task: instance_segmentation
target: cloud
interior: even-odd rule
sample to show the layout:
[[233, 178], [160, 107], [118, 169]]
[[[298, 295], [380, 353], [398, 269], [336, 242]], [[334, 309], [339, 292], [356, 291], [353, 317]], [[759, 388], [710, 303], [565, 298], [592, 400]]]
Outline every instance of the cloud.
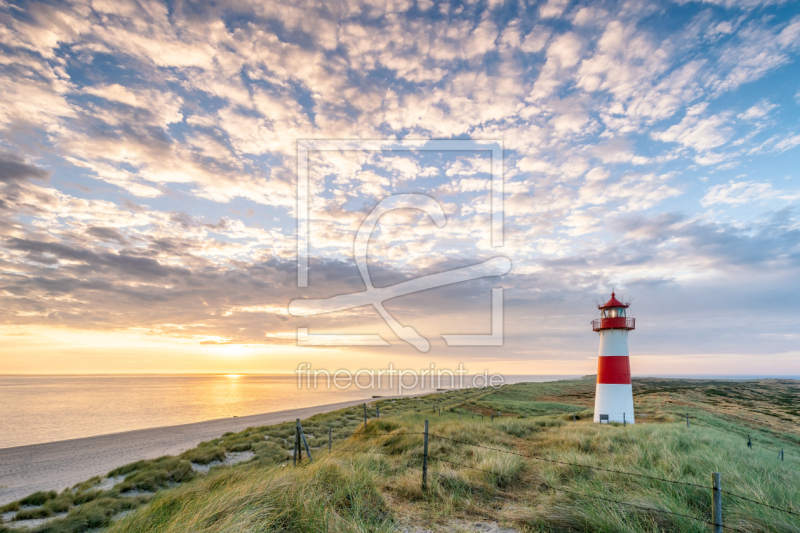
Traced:
[[4, 154], [0, 153], [0, 183], [9, 184], [32, 180], [45, 180], [49, 177], [50, 172], [33, 165], [27, 163], [21, 158], [12, 154]]
[[583, 42], [574, 32], [567, 32], [553, 39], [547, 49], [546, 56], [546, 62], [527, 99], [534, 102], [550, 96], [567, 78], [565, 70], [575, 67], [581, 59], [581, 53], [583, 49]]
[[543, 50], [551, 36], [553, 32], [548, 28], [541, 25], [536, 25], [531, 30], [524, 38], [519, 48], [521, 51], [531, 53], [537, 53]]
[[683, 146], [692, 148], [700, 153], [723, 145], [731, 138], [732, 130], [728, 123], [728, 117], [724, 115], [713, 115], [705, 118], [701, 118], [690, 110], [679, 123], [662, 132], [656, 132], [652, 133], [653, 138], [660, 141], [677, 143]]
[[701, 202], [703, 206], [708, 206], [718, 204], [739, 205], [748, 204], [754, 201], [763, 200], [783, 200], [788, 201], [795, 200], [800, 198], [800, 193], [775, 190], [770, 183], [750, 181], [735, 181], [731, 180], [727, 183], [713, 186], [706, 193]]
[[766, 6], [786, 3], [787, 0], [678, 0], [680, 4], [693, 2], [702, 3], [706, 3], [714, 5], [723, 6], [727, 8], [736, 8], [748, 10]]
[[782, 152], [790, 149], [800, 145], [800, 134], [796, 134], [785, 138], [781, 140], [774, 145], [773, 151], [778, 152]]
[[539, 8], [539, 15], [543, 18], [553, 18], [560, 17], [564, 11], [570, 4], [570, 0], [550, 0]]
[[732, 42], [722, 48], [719, 63], [723, 73], [710, 72], [709, 85], [717, 94], [728, 91], [760, 78], [769, 72], [791, 61], [791, 52], [796, 51], [800, 40], [800, 16], [795, 16], [785, 25], [769, 27], [758, 21], [753, 21], [736, 34]]
[[750, 121], [762, 119], [768, 116], [772, 110], [778, 107], [776, 104], [773, 104], [766, 100], [763, 100], [758, 103], [737, 116], [738, 119]]
[[[748, 282], [766, 284], [754, 271], [796, 278], [796, 212], [756, 213], [760, 202], [794, 202], [794, 190], [777, 188], [800, 141], [790, 115], [774, 107], [792, 97], [778, 78], [795, 63], [800, 19], [786, 7], [775, 4], [767, 18], [754, 2], [721, 2], [728, 10], [676, 5], [674, 25], [656, 25], [658, 5], [549, 1], [532, 8], [513, 3], [439, 5], [402, 1], [376, 7], [366, 2], [346, 7], [306, 0], [294, 3], [163, 4], [158, 1], [0, 5], [0, 88], [5, 98], [0, 110], [0, 299], [0, 323], [18, 326], [51, 324], [97, 330], [138, 328], [150, 335], [210, 343], [292, 344], [294, 327], [307, 327], [281, 311], [292, 298], [311, 293], [296, 289], [296, 152], [298, 139], [470, 138], [503, 140], [505, 151], [505, 249], [491, 247], [488, 160], [483, 154], [322, 152], [309, 155], [313, 288], [326, 296], [364, 289], [352, 259], [352, 237], [364, 216], [384, 195], [407, 191], [435, 195], [448, 216], [442, 229], [417, 213], [393, 213], [382, 219], [370, 248], [374, 276], [386, 284], [507, 253], [519, 270], [500, 282], [515, 286], [514, 306], [529, 319], [540, 310], [530, 302], [545, 302], [547, 311], [573, 312], [572, 303], [613, 282], [651, 291], [688, 286], [700, 277], [720, 279], [720, 293]], [[480, 314], [470, 306], [491, 288], [489, 283], [443, 289], [435, 294], [393, 302], [407, 317], [420, 317], [428, 328], [470, 325]], [[314, 327], [356, 328], [372, 314], [322, 318]], [[711, 207], [749, 206], [747, 218], [720, 222]], [[519, 353], [530, 355], [528, 323], [520, 318]], [[697, 165], [720, 185], [701, 190], [696, 184]], [[730, 164], [739, 164], [743, 175], [727, 183]]]
[[620, 20], [612, 20], [605, 25], [604, 30], [591, 55], [581, 63], [576, 76], [577, 86], [590, 93], [608, 92], [614, 100], [600, 112], [604, 124], [612, 131], [624, 133], [641, 131], [644, 126], [670, 117], [685, 104], [697, 98], [702, 92], [698, 79], [707, 60], [702, 58], [694, 58], [682, 63], [674, 39], [666, 39], [660, 43], [655, 40], [651, 32], [643, 31], [634, 23], [626, 23]]
[[101, 240], [112, 242], [119, 244], [128, 244], [127, 240], [120, 232], [113, 228], [103, 227], [89, 227], [86, 233]]
[[75, 248], [56, 242], [44, 242], [15, 238], [11, 238], [5, 244], [9, 249], [40, 254], [48, 254], [58, 259], [83, 263], [88, 269], [93, 270], [104, 267], [110, 267], [124, 274], [147, 278], [189, 273], [186, 269], [165, 266], [150, 258], [121, 253], [117, 254], [108, 252], [96, 253], [85, 249]]

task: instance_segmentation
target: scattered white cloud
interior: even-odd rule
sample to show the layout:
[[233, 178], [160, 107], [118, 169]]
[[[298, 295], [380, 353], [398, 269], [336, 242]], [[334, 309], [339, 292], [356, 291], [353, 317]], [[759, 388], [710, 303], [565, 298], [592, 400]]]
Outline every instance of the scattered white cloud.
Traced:
[[772, 110], [778, 107], [776, 104], [773, 104], [766, 100], [763, 100], [758, 103], [737, 116], [740, 120], [746, 120], [750, 121], [762, 119], [768, 116]]
[[773, 148], [773, 152], [782, 152], [798, 146], [800, 146], [800, 134], [794, 134], [783, 139], [776, 143]]
[[696, 115], [688, 112], [686, 116], [677, 124], [672, 126], [665, 131], [652, 133], [653, 138], [665, 142], [672, 142], [702, 152], [721, 146], [726, 143], [731, 136], [733, 130], [729, 125], [727, 115], [714, 115], [704, 118], [700, 118]]
[[710, 71], [709, 76], [709, 84], [713, 91], [717, 94], [735, 89], [742, 85], [763, 77], [767, 73], [792, 61], [792, 52], [797, 51], [800, 41], [800, 16], [795, 16], [789, 23], [775, 26], [767, 26], [760, 20], [755, 20], [738, 32], [733, 42], [723, 47], [719, 62], [722, 72]]
[[786, 3], [788, 0], [678, 0], [679, 4], [691, 3], [695, 2], [700, 3], [704, 3], [721, 6], [728, 8], [751, 9], [772, 5]]
[[774, 189], [771, 184], [766, 182], [746, 181], [734, 181], [732, 180], [727, 183], [713, 186], [707, 191], [700, 203], [704, 206], [708, 206], [717, 204], [740, 205], [748, 204], [754, 201], [763, 200], [781, 200], [790, 201], [800, 198], [800, 193], [796, 192], [787, 192]]
[[539, 9], [539, 15], [543, 18], [555, 18], [560, 17], [570, 4], [570, 0], [548, 0], [546, 4], [541, 5]]
[[566, 81], [565, 71], [577, 65], [582, 56], [583, 42], [575, 33], [569, 32], [558, 36], [552, 40], [547, 49], [546, 56], [546, 62], [529, 95], [528, 100], [534, 102], [552, 95], [559, 86]]
[[541, 52], [544, 49], [552, 34], [552, 30], [542, 25], [535, 25], [532, 29], [524, 38], [520, 46], [520, 50], [524, 52], [535, 53]]

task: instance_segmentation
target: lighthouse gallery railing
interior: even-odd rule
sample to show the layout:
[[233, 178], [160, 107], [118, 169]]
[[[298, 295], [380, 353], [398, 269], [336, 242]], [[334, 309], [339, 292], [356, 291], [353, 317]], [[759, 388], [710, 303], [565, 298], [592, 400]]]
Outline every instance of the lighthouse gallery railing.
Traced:
[[616, 317], [612, 318], [603, 318], [592, 320], [592, 326], [594, 331], [598, 331], [602, 329], [624, 329], [631, 330], [635, 329], [635, 318], [623, 317]]

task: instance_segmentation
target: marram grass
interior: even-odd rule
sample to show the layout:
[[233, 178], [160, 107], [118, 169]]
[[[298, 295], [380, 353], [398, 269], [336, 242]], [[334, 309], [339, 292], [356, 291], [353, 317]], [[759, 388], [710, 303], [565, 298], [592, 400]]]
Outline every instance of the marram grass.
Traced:
[[[511, 385], [494, 392], [473, 390], [422, 398], [380, 401], [381, 419], [371, 419], [365, 432], [360, 406], [315, 416], [302, 422], [315, 460], [293, 467], [289, 458], [294, 429], [289, 423], [226, 434], [178, 456], [134, 463], [110, 473], [126, 478], [111, 490], [97, 491], [95, 478], [60, 494], [40, 493], [3, 507], [5, 511], [23, 510], [30, 515], [51, 515], [71, 505], [67, 517], [37, 528], [38, 533], [74, 533], [107, 527], [107, 532], [290, 532], [413, 531], [411, 525], [451, 532], [460, 524], [493, 521], [521, 532], [710, 532], [711, 472], [722, 472], [723, 490], [780, 507], [800, 511], [800, 436], [783, 405], [770, 406], [764, 398], [756, 407], [759, 413], [781, 408], [781, 418], [766, 426], [744, 423], [755, 415], [737, 399], [747, 393], [746, 385], [649, 380], [635, 386], [638, 424], [625, 426], [591, 424], [592, 381], [577, 380], [553, 383]], [[726, 494], [723, 498], [724, 525], [748, 532], [800, 533], [800, 519]], [[188, 470], [189, 461], [207, 465], [233, 451], [254, 451], [254, 460], [232, 466], [214, 466], [206, 476]], [[430, 421], [428, 488], [421, 486], [422, 429], [425, 418]], [[565, 462], [701, 485], [696, 487], [570, 465]], [[707, 403], [703, 386], [726, 391], [726, 399]], [[774, 396], [782, 398], [795, 383], [760, 385], [762, 389], [782, 387]], [[751, 450], [744, 444], [749, 433], [761, 448]], [[328, 427], [333, 429], [334, 450], [327, 452]], [[773, 451], [784, 447], [787, 461], [779, 461]], [[155, 495], [130, 496], [130, 492], [156, 490]], [[693, 425], [687, 429], [683, 415], [690, 411]], [[485, 414], [503, 412], [493, 421]]]
[[117, 523], [110, 531], [129, 532], [184, 532], [263, 531], [309, 533], [324, 531], [358, 532], [375, 531], [394, 531], [392, 516], [384, 499], [376, 487], [377, 469], [367, 461], [336, 458], [329, 458], [312, 464], [307, 463], [298, 468], [287, 467], [220, 469], [206, 477], [164, 494], [157, 498], [147, 507]]
[[[338, 447], [347, 451], [316, 450], [316, 461], [297, 466], [223, 468], [174, 490], [163, 492], [151, 503], [113, 526], [109, 531], [114, 532], [365, 531], [396, 531], [407, 525], [421, 523], [437, 525], [446, 532], [448, 522], [457, 519], [498, 521], [522, 531], [559, 532], [708, 532], [709, 525], [664, 511], [710, 520], [711, 488], [700, 488], [543, 461], [451, 442], [463, 441], [540, 458], [661, 477], [710, 487], [711, 471], [721, 471], [725, 490], [785, 507], [798, 507], [800, 500], [795, 489], [800, 481], [796, 465], [761, 459], [736, 440], [714, 428], [688, 429], [679, 423], [618, 427], [566, 422], [558, 417], [479, 422], [450, 415], [431, 419], [430, 433], [453, 440], [430, 438], [429, 487], [421, 490], [421, 435], [383, 436], [365, 435], [362, 429]], [[724, 499], [725, 524], [747, 531], [800, 532], [800, 521], [726, 495]], [[419, 431], [427, 414], [405, 414], [389, 420], [373, 421], [366, 432]], [[638, 507], [620, 505], [592, 497], [597, 496], [629, 503]]]

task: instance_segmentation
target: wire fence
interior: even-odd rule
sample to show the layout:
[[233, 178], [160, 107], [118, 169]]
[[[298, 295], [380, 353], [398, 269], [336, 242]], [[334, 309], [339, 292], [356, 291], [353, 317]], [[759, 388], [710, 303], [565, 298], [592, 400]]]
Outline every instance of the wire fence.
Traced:
[[[750, 434], [736, 432], [737, 435], [747, 438], [747, 446], [752, 449], [757, 448], [775, 454], [776, 458], [783, 461], [787, 459], [794, 462], [800, 462], [800, 458], [791, 456], [786, 456], [784, 452], [784, 448], [772, 448], [761, 444], [757, 444], [753, 442]], [[440, 404], [432, 409], [432, 412], [441, 414], [442, 410], [447, 408], [461, 406], [470, 400], [475, 399], [490, 391], [481, 388], [477, 394], [469, 398], [461, 399], [452, 405], [446, 404]], [[723, 415], [755, 422], [763, 426], [768, 426], [767, 422], [761, 419], [750, 417], [735, 413], [722, 413]], [[625, 413], [620, 412], [611, 414], [614, 418], [614, 423], [618, 423], [626, 425]], [[696, 424], [700, 419], [687, 413], [674, 413], [679, 415], [686, 420], [687, 427], [691, 427], [689, 421], [694, 420]], [[503, 416], [499, 410], [491, 414], [485, 415], [493, 420], [495, 417], [499, 418]], [[573, 416], [573, 421], [577, 421], [575, 417], [578, 411], [571, 413]], [[472, 413], [483, 418], [484, 414], [476, 413]]]
[[[598, 467], [576, 463], [554, 460], [491, 447], [481, 445], [449, 438], [431, 433], [430, 437], [456, 443], [521, 457], [551, 463], [623, 475], [654, 480], [673, 484], [705, 489], [710, 488], [706, 485], [703, 485], [642, 474]], [[722, 491], [723, 493], [769, 508], [800, 517], [800, 512], [798, 512], [778, 507], [745, 497], [738, 494], [726, 491]]]
[[[776, 448], [772, 448], [762, 445], [758, 445], [753, 442], [750, 434], [737, 432], [732, 432], [735, 434], [747, 439], [746, 445], [752, 449], [756, 448], [776, 454], [776, 459], [785, 460], [784, 448]], [[763, 426], [767, 426], [766, 422], [762, 420], [737, 414], [729, 413], [722, 413], [723, 415], [759, 423]], [[701, 420], [693, 416], [686, 412], [685, 417], [687, 423], [687, 427], [689, 427], [689, 420]], [[788, 459], [795, 462], [800, 461], [800, 458], [789, 456]], [[685, 415], [681, 414], [682, 418]]]
[[[595, 495], [588, 495], [562, 487], [555, 487], [545, 482], [532, 482], [524, 480], [516, 476], [503, 475], [495, 472], [443, 459], [432, 457], [433, 461], [443, 462], [448, 464], [508, 478], [520, 482], [524, 484], [542, 486], [550, 490], [563, 492], [586, 499], [599, 500], [639, 509], [650, 512], [651, 511], [686, 518], [713, 526], [717, 525], [710, 521], [701, 519], [693, 516], [657, 508], [653, 507], [649, 507]], [[721, 527], [737, 532], [748, 533], [743, 530], [734, 527], [726, 526]], [[709, 487], [702, 487], [707, 489]]]
[[[647, 475], [589, 466], [544, 458], [485, 446], [431, 434], [431, 436], [453, 442], [477, 447], [498, 452], [506, 453], [534, 460], [595, 470], [670, 483], [698, 488], [708, 489], [706, 485], [678, 481]], [[791, 515], [800, 517], [800, 512], [795, 511], [767, 504], [751, 498], [727, 491], [720, 491], [721, 493], [768, 508]], [[786, 458], [783, 448], [773, 449], [753, 442], [750, 434], [735, 433], [742, 437], [747, 437], [746, 446], [751, 449], [756, 448], [776, 454], [776, 458], [782, 461]], [[758, 419], [737, 414], [724, 413], [728, 415], [765, 425], [765, 421]], [[687, 427], [691, 427], [690, 420], [700, 420], [686, 412], [685, 418]], [[625, 425], [626, 418], [623, 412], [621, 424]], [[497, 411], [496, 415], [492, 414], [491, 418], [500, 417], [501, 413]], [[798, 461], [795, 457], [789, 455], [789, 460]], [[619, 418], [620, 413], [615, 413], [615, 418]], [[576, 413], [572, 413], [574, 422]], [[441, 406], [438, 413], [441, 414]], [[436, 407], [432, 410], [436, 413]]]
[[430, 434], [430, 436], [455, 443], [477, 447], [497, 452], [501, 452], [526, 458], [545, 462], [582, 468], [644, 478], [695, 487], [707, 489], [707, 486], [691, 483], [682, 482], [641, 474], [597, 467], [576, 463], [572, 463], [544, 458], [532, 455], [523, 454], [498, 448], [494, 448], [449, 438], [434, 434]]
[[[456, 443], [514, 455], [533, 460], [612, 473], [641, 478], [704, 489], [708, 489], [708, 486], [694, 483], [672, 480], [655, 476], [602, 468], [556, 460], [494, 448], [433, 434], [429, 436]], [[800, 517], [800, 512], [793, 511], [768, 504], [728, 491], [720, 491], [725, 494], [781, 512]], [[762, 450], [773, 451], [770, 449], [753, 443], [750, 434], [737, 433], [738, 435], [747, 437], [747, 446], [751, 448], [757, 447]], [[784, 450], [782, 447], [776, 456], [784, 461]], [[699, 420], [686, 412], [687, 428], [690, 419]], [[742, 416], [741, 418], [758, 421], [752, 418]], [[500, 417], [502, 413], [498, 411], [496, 416]], [[431, 410], [436, 413], [437, 408]], [[441, 414], [441, 405], [438, 410]]]
[[[418, 454], [411, 454], [411, 458], [431, 460], [453, 466], [474, 470], [532, 486], [543, 487], [549, 490], [564, 492], [580, 498], [608, 502], [649, 512], [655, 512], [689, 519], [705, 524], [715, 526], [713, 522], [689, 515], [652, 507], [648, 507], [601, 496], [583, 494], [583, 493], [562, 487], [557, 487], [545, 482], [534, 482], [525, 480], [517, 476], [503, 474], [430, 455]], [[397, 457], [399, 454], [372, 450], [337, 449], [336, 452], [363, 453]], [[741, 529], [729, 526], [721, 526], [725, 529], [737, 532], [748, 533]], [[364, 436], [364, 434], [358, 434], [354, 436]], [[417, 433], [402, 433], [406, 435]], [[409, 453], [402, 456], [409, 457]], [[705, 489], [709, 487], [699, 486]]]
[[[767, 451], [773, 454], [776, 454], [776, 458], [782, 460], [782, 461], [786, 459], [784, 452], [784, 448], [780, 448], [777, 452], [773, 449], [753, 442], [750, 434], [735, 433], [743, 438], [747, 438], [746, 444], [749, 448], [753, 449], [757, 449]], [[790, 455], [788, 459], [793, 462], [797, 462], [799, 459]]]
[[796, 516], [800, 517], [800, 512], [797, 512], [790, 510], [777, 507], [752, 499], [733, 493], [726, 491], [722, 491], [723, 493], [740, 499], [746, 501], [765, 507], [785, 513]]
[[[424, 440], [424, 453], [410, 454], [406, 452], [401, 454], [376, 450], [362, 450], [336, 447], [336, 452], [355, 453], [366, 453], [376, 455], [422, 459], [423, 481], [423, 488], [426, 488], [427, 464], [428, 460], [483, 472], [525, 484], [542, 486], [549, 490], [560, 491], [582, 499], [597, 500], [638, 509], [643, 511], [661, 513], [689, 519], [712, 526], [718, 531], [723, 529], [738, 532], [745, 531], [732, 526], [721, 525], [721, 498], [722, 494], [789, 515], [800, 517], [800, 511], [780, 507], [732, 492], [723, 490], [716, 484], [712, 487], [692, 482], [674, 480], [662, 477], [557, 460], [484, 445], [464, 440], [460, 440], [429, 432], [427, 420], [425, 426], [425, 431], [420, 432], [406, 431], [367, 431], [366, 403], [365, 408], [365, 422], [364, 431], [354, 433], [353, 437], [386, 436], [422, 436]], [[719, 508], [714, 507], [717, 513], [712, 513], [712, 522], [695, 516], [595, 495], [589, 495], [564, 487], [557, 487], [542, 481], [532, 482], [521, 478], [456, 462], [428, 454], [427, 442], [429, 438], [445, 441], [463, 446], [468, 446], [542, 462], [591, 470], [706, 490], [710, 488], [714, 491], [714, 506], [718, 502]], [[302, 446], [304, 439], [299, 419], [297, 425], [295, 448], [295, 458], [302, 458]], [[433, 412], [441, 412], [441, 406], [432, 408]], [[748, 446], [753, 447], [752, 441], [748, 434]], [[306, 445], [307, 452], [311, 461], [310, 451]], [[329, 436], [329, 450], [332, 443]]]
[[[538, 461], [605, 472], [674, 484], [704, 489], [708, 489], [708, 486], [690, 482], [680, 481], [649, 475], [604, 468], [581, 464], [555, 460], [527, 454], [485, 446], [471, 442], [463, 441], [446, 437], [432, 433], [428, 436], [455, 443], [471, 446], [496, 452], [504, 453]], [[800, 517], [800, 512], [779, 507], [772, 505], [728, 491], [720, 492], [739, 499], [791, 515]], [[421, 435], [425, 432], [407, 432], [405, 433], [374, 433], [372, 434], [393, 435], [412, 434]], [[755, 447], [748, 434], [748, 447]], [[778, 456], [783, 459], [783, 448]], [[686, 418], [693, 418], [687, 413]], [[368, 433], [363, 433], [359, 435], [368, 435]]]

